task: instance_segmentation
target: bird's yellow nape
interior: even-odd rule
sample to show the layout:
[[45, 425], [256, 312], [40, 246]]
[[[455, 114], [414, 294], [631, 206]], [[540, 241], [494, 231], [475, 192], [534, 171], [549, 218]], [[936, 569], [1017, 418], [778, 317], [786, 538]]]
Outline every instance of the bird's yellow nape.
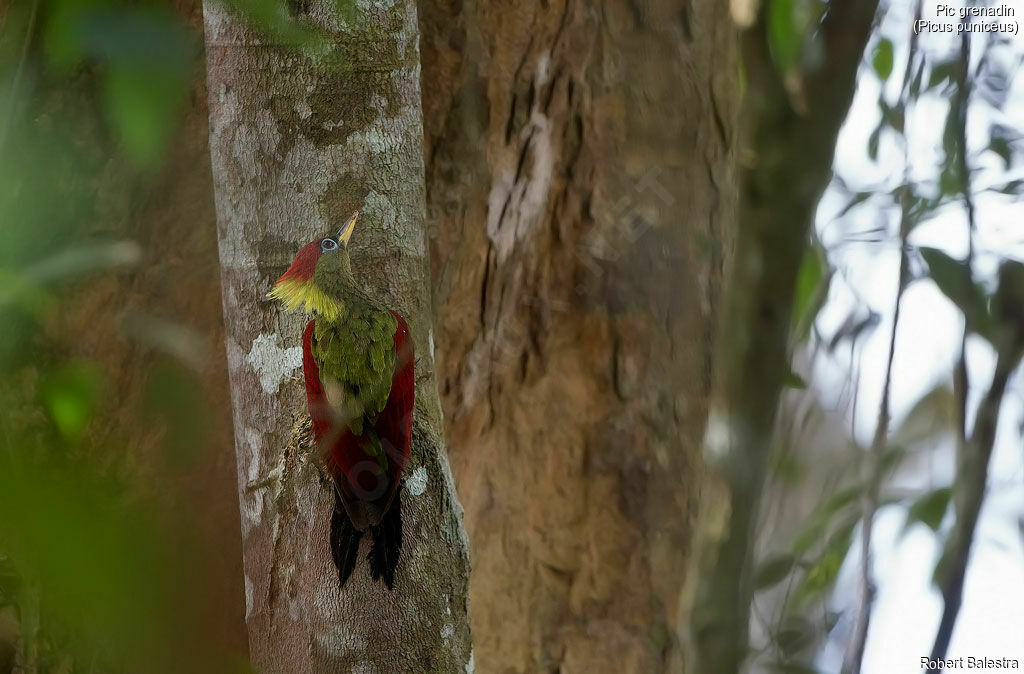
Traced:
[[312, 280], [303, 280], [296, 278], [287, 278], [277, 282], [267, 296], [284, 304], [286, 310], [293, 310], [304, 304], [304, 309], [315, 313], [329, 320], [334, 320], [340, 312], [340, 304], [321, 290]]

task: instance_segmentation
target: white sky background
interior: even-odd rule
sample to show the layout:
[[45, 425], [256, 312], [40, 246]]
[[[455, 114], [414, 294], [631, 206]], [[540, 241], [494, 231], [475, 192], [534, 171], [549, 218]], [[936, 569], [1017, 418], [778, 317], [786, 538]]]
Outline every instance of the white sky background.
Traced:
[[[883, 318], [875, 330], [859, 340], [857, 370], [852, 372], [849, 347], [840, 347], [827, 358], [817, 358], [813, 379], [826, 398], [851, 378], [857, 383], [857, 410], [846, 409], [847, 420], [861, 446], [868, 446], [878, 415], [898, 274], [898, 215], [865, 203], [838, 221], [832, 218], [846, 204], [844, 194], [830, 188], [819, 207], [817, 230], [836, 269], [829, 300], [816, 325], [828, 339], [856, 306], [869, 307]], [[948, 656], [1014, 657], [1024, 663], [1024, 377], [1019, 370], [1013, 377], [1001, 414], [996, 448], [990, 466], [989, 487], [969, 565], [962, 608]], [[943, 603], [930, 580], [943, 543], [921, 524], [902, 535], [906, 510], [901, 504], [882, 509], [876, 521], [873, 571], [879, 588], [863, 668], [864, 674], [920, 671], [920, 658], [930, 653]], [[949, 378], [958, 353], [962, 324], [961, 315], [930, 281], [916, 281], [904, 293], [896, 343], [892, 392], [893, 431], [918, 399]], [[863, 70], [854, 104], [838, 143], [835, 168], [852, 190], [888, 189], [904, 182], [904, 146], [892, 132], [883, 133], [877, 163], [867, 157], [867, 138], [881, 117], [877, 104], [881, 83], [868, 65]], [[1002, 256], [1024, 260], [1024, 206], [1012, 197], [989, 194], [977, 195], [976, 276], [989, 283]], [[943, 162], [942, 131], [949, 100], [929, 94], [907, 116], [912, 177], [916, 180], [936, 179]], [[975, 97], [968, 115], [968, 142], [973, 156], [988, 145], [988, 125], [995, 120], [1018, 130], [1024, 129], [1024, 76], [1015, 75], [1002, 113]], [[940, 248], [960, 259], [966, 254], [966, 214], [961, 204], [952, 204], [913, 232], [910, 243]], [[881, 26], [881, 33], [895, 44], [894, 68], [886, 89], [891, 104], [897, 98], [905, 66], [912, 18], [912, 1], [893, 0]], [[897, 486], [922, 491], [949, 485], [953, 478], [952, 442], [942, 442], [910, 471], [896, 474]], [[969, 343], [970, 405], [974, 407], [990, 381], [995, 356], [985, 341], [974, 337]], [[855, 607], [859, 558], [856, 540], [838, 580], [832, 607], [851, 616]], [[1023, 176], [1020, 143], [1016, 153], [1018, 167], [1006, 175], [1001, 158], [990, 152], [972, 161], [984, 169], [973, 176], [975, 190]], [[838, 672], [848, 632], [841, 625], [816, 661], [822, 672]], [[931, 57], [955, 57], [960, 47], [957, 35], [921, 35], [919, 48]], [[1007, 64], [1024, 55], [1024, 37], [1017, 35], [1001, 53]], [[876, 228], [887, 222], [887, 234], [874, 236], [875, 242], [852, 242], [853, 234]], [[1009, 0], [1019, 25], [1024, 29], [1024, 0]], [[975, 34], [971, 54], [976, 61], [987, 37]], [[937, 1], [924, 0], [924, 18], [935, 18]], [[947, 532], [952, 518], [948, 513], [942, 529]]]

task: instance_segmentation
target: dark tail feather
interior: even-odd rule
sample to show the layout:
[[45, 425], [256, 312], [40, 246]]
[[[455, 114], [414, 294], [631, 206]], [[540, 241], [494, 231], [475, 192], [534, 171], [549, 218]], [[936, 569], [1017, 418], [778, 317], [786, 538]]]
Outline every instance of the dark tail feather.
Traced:
[[374, 580], [382, 578], [389, 589], [393, 589], [395, 574], [402, 545], [401, 490], [394, 496], [391, 506], [378, 526], [372, 528], [373, 545], [368, 557], [371, 574]]
[[339, 575], [340, 585], [344, 586], [354, 569], [357, 559], [359, 544], [363, 533], [354, 527], [340, 499], [337, 488], [335, 488], [335, 506], [331, 521], [330, 542], [332, 556]]

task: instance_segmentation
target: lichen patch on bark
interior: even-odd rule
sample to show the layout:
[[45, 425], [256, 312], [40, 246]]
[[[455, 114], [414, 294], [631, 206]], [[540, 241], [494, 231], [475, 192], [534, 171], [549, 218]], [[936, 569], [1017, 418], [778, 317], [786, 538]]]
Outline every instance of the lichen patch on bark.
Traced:
[[428, 481], [427, 470], [421, 465], [406, 479], [405, 484], [407, 492], [414, 496], [420, 496], [426, 489]]
[[301, 347], [280, 348], [280, 335], [276, 334], [268, 335], [260, 333], [253, 341], [251, 349], [247, 357], [247, 361], [256, 373], [263, 389], [268, 395], [275, 395], [279, 391], [281, 384], [289, 378], [294, 371], [302, 366], [302, 352]]

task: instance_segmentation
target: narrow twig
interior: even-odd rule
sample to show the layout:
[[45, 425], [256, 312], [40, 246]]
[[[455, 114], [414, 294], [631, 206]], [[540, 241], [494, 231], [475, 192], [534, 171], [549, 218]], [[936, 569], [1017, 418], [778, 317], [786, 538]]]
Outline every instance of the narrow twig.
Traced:
[[[965, 290], [973, 283], [973, 238], [976, 225], [974, 204], [967, 158], [966, 123], [970, 82], [968, 74], [970, 55], [969, 34], [965, 32], [961, 38], [961, 66], [959, 70], [957, 93], [950, 105], [956, 105], [958, 157], [963, 199], [968, 221], [968, 256], [964, 273]], [[960, 353], [954, 369], [954, 389], [957, 420], [956, 454], [958, 465], [970, 460], [967, 432], [967, 401], [970, 385], [966, 361], [966, 344], [970, 329], [968, 314], [964, 311], [964, 327], [961, 339]], [[932, 649], [931, 658], [937, 660], [945, 658], [961, 602], [962, 590], [958, 591], [952, 586], [957, 582], [951, 577], [943, 590], [944, 610]], [[962, 514], [957, 512], [958, 525]], [[962, 564], [966, 572], [966, 558]], [[929, 670], [939, 672], [942, 668]]]
[[[909, 280], [907, 252], [907, 239], [910, 230], [911, 182], [909, 143], [904, 136], [904, 184], [900, 192], [899, 272], [898, 283], [893, 310], [893, 321], [889, 336], [889, 346], [882, 391], [874, 435], [866, 457], [865, 491], [862, 501], [862, 527], [860, 541], [861, 563], [860, 567], [858, 608], [852, 637], [843, 666], [843, 674], [859, 674], [866, 646], [876, 588], [871, 572], [873, 525], [879, 506], [880, 492], [884, 466], [883, 457], [889, 433], [891, 418], [890, 404], [892, 369], [903, 295]], [[908, 58], [903, 80], [901, 96], [906, 106], [911, 104], [911, 83], [917, 52], [917, 33], [910, 34]], [[919, 0], [915, 6], [915, 23], [922, 15], [922, 4]]]
[[[945, 659], [962, 601], [963, 588], [971, 546], [985, 492], [989, 459], [992, 452], [999, 412], [1008, 378], [1016, 364], [1013, 356], [1000, 348], [992, 384], [978, 410], [973, 432], [968, 436], [966, 428], [967, 402], [969, 383], [966, 362], [966, 340], [971, 328], [969, 314], [965, 312], [964, 331], [961, 343], [961, 352], [954, 370], [954, 387], [957, 405], [957, 461], [961, 478], [956, 490], [956, 521], [941, 563], [944, 568], [939, 581], [944, 607], [931, 654], [932, 661]], [[956, 106], [958, 170], [961, 178], [962, 194], [968, 221], [968, 254], [964, 274], [965, 290], [969, 290], [973, 282], [972, 270], [974, 249], [973, 239], [976, 228], [976, 214], [967, 155], [966, 126], [971, 86], [969, 32], [961, 36], [961, 66], [959, 70], [957, 95], [950, 104]], [[941, 672], [941, 668], [933, 668], [929, 672]]]
[[889, 346], [882, 391], [874, 435], [866, 457], [867, 469], [863, 506], [861, 541], [861, 559], [858, 615], [855, 624], [854, 633], [843, 669], [846, 674], [859, 674], [866, 643], [875, 588], [871, 573], [871, 555], [873, 522], [879, 506], [880, 486], [883, 476], [883, 457], [891, 419], [890, 408], [891, 381], [897, 331], [900, 318], [902, 300], [909, 276], [906, 249], [906, 238], [908, 231], [909, 187], [904, 186], [900, 202], [902, 207], [898, 284], [893, 311], [893, 321], [889, 336]]
[[[939, 582], [944, 602], [944, 608], [930, 658], [938, 661], [945, 658], [962, 601], [964, 583], [973, 539], [985, 493], [988, 467], [993, 448], [1000, 410], [1009, 377], [1019, 361], [1019, 350], [1017, 354], [1001, 352], [997, 358], [996, 370], [989, 390], [979, 407], [974, 429], [965, 445], [965, 451], [959, 467], [960, 482], [957, 486], [956, 520], [941, 564], [944, 568]], [[940, 667], [929, 669], [929, 674], [942, 672]]]

